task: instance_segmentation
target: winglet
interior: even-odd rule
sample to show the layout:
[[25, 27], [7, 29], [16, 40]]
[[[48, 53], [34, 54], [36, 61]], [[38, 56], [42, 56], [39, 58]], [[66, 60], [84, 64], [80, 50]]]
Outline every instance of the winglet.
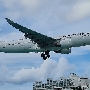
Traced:
[[14, 22], [7, 18], [5, 18], [10, 25], [14, 23]]
[[4, 18], [7, 20], [8, 20], [8, 18]]
[[22, 26], [16, 23], [15, 23], [9, 19], [7, 18], [5, 18], [9, 24], [16, 28], [16, 29], [20, 29], [21, 26], [22, 28]]

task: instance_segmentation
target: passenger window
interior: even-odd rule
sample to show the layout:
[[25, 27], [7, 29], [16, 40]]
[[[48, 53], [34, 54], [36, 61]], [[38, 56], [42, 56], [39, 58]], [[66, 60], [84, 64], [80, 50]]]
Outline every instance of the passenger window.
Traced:
[[75, 35], [77, 34], [72, 34]]
[[84, 35], [83, 31], [82, 34], [83, 35]]
[[86, 36], [85, 33], [84, 36]]
[[8, 45], [10, 45], [9, 43]]
[[19, 39], [22, 40], [24, 39]]

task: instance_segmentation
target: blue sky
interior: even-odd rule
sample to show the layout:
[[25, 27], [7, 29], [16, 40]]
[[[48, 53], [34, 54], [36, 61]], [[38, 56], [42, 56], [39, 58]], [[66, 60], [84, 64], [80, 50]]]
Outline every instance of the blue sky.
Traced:
[[[90, 32], [90, 0], [48, 0], [6, 0], [1, 0], [0, 3], [0, 40], [8, 41], [13, 40], [17, 40], [23, 38], [24, 38], [23, 34], [8, 24], [5, 19], [6, 17], [22, 25], [32, 29], [43, 34], [54, 37], [58, 37], [56, 36], [71, 34], [81, 32]], [[45, 61], [40, 57], [40, 53], [15, 54], [10, 54], [0, 53], [0, 90], [32, 90], [32, 83], [37, 80], [41, 80], [45, 81], [46, 77], [51, 77], [55, 79], [59, 79], [60, 76], [69, 76], [69, 72], [74, 72], [81, 76], [86, 76], [90, 77], [90, 46], [84, 46], [86, 47], [82, 47], [72, 48], [72, 53], [68, 55], [57, 54], [52, 52], [49, 54], [51, 55], [50, 59], [49, 59]]]

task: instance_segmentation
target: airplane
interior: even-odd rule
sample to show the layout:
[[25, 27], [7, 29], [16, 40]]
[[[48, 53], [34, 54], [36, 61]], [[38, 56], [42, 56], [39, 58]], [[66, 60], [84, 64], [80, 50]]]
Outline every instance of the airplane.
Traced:
[[19, 39], [18, 41], [12, 40], [14, 41], [0, 41], [0, 52], [9, 53], [26, 53], [33, 52], [37, 53], [40, 52], [41, 54], [41, 58], [42, 56], [43, 60], [45, 60], [50, 57], [50, 56], [49, 52], [52, 51], [54, 51], [56, 53], [67, 54], [71, 53], [71, 48], [74, 47], [78, 47], [83, 46], [90, 45], [90, 33], [80, 33], [68, 35], [64, 35], [60, 37], [56, 38], [49, 37], [46, 35], [44, 35], [42, 34], [27, 28], [21, 25], [14, 22], [8, 18], [5, 18], [9, 24], [17, 29], [23, 33], [24, 33], [25, 39]]

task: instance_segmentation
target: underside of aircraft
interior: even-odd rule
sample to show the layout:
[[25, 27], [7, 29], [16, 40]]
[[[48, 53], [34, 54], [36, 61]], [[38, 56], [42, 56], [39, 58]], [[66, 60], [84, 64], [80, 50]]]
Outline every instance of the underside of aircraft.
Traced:
[[[33, 44], [37, 44], [40, 49], [39, 50], [36, 48], [33, 50], [36, 52], [44, 52], [42, 53], [41, 54], [41, 58], [42, 56], [44, 60], [45, 60], [50, 57], [50, 56], [49, 52], [52, 51], [54, 51], [56, 53], [67, 54], [71, 53], [71, 47], [78, 47], [88, 45], [90, 45], [90, 43], [87, 42], [90, 40], [86, 41], [88, 37], [89, 33], [84, 34], [84, 33], [75, 34], [71, 35], [65, 36], [62, 37], [57, 39], [50, 37], [47, 36], [32, 30], [22, 26], [14, 22], [7, 18], [5, 18], [10, 25], [11, 25], [23, 33], [24, 33], [25, 38], [27, 38], [31, 40], [33, 42], [35, 43]], [[23, 54], [23, 51], [22, 52]]]

